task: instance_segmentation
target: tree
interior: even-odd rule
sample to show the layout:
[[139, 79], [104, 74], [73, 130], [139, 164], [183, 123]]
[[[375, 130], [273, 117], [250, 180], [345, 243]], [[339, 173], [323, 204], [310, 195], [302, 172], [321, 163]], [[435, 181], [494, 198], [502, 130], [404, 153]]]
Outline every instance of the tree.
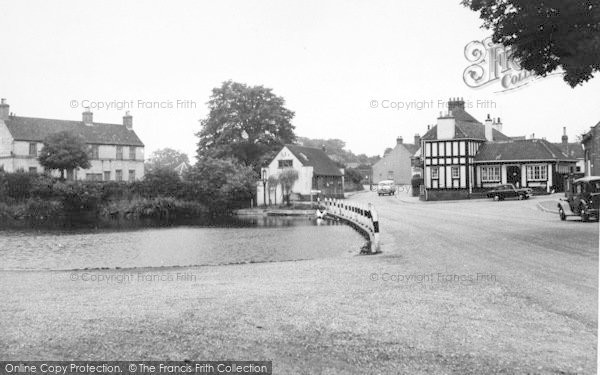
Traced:
[[284, 107], [285, 102], [283, 98], [275, 95], [272, 90], [261, 86], [249, 86], [231, 81], [223, 82], [222, 87], [213, 89], [212, 94], [208, 103], [209, 111], [207, 118], [201, 120], [201, 131], [196, 134], [199, 138], [197, 156], [199, 160], [205, 157], [225, 159], [231, 158], [258, 171], [264, 162], [271, 159], [277, 153], [283, 144], [295, 142], [294, 126], [290, 123], [295, 113]]
[[189, 159], [187, 155], [183, 152], [174, 149], [168, 148], [162, 148], [164, 149], [159, 149], [153, 152], [147, 160], [145, 167], [146, 171], [151, 171], [157, 169], [164, 169], [173, 170], [182, 163], [189, 163]]
[[279, 174], [278, 179], [280, 184], [281, 184], [284, 197], [288, 206], [290, 205], [290, 201], [291, 189], [296, 181], [297, 181], [299, 176], [297, 170], [290, 168], [284, 168]]
[[564, 70], [563, 79], [572, 87], [581, 84], [593, 77], [593, 73], [600, 70], [600, 6], [596, 0], [547, 0], [543, 2], [527, 0], [463, 0], [463, 4], [474, 11], [478, 11], [483, 22], [482, 27], [493, 30], [493, 41], [511, 48], [512, 56], [516, 58], [522, 68], [532, 71], [541, 76], [545, 76], [560, 67]]
[[39, 163], [46, 169], [55, 170], [59, 170], [61, 174], [61, 179], [64, 179], [64, 170], [71, 171], [77, 168], [87, 169], [91, 166], [88, 158], [87, 147], [82, 138], [75, 135], [67, 131], [50, 134], [43, 142], [43, 147], [38, 158]]
[[255, 172], [249, 167], [243, 166], [231, 159], [220, 159], [205, 157], [197, 162], [184, 177], [186, 182], [191, 183], [191, 193], [200, 200], [207, 204], [213, 210], [225, 210], [240, 202], [249, 202], [254, 195], [254, 189], [257, 176]]
[[275, 194], [274, 195], [274, 204], [277, 205], [277, 188], [279, 184], [279, 180], [278, 176], [274, 175], [270, 175], [267, 180], [267, 184], [269, 192], [269, 202], [270, 204], [271, 193]]

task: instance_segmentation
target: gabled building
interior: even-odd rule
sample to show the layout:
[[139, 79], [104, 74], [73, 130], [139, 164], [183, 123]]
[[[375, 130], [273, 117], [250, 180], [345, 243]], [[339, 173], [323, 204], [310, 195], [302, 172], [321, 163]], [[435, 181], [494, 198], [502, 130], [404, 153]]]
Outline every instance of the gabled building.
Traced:
[[600, 122], [594, 126], [585, 134], [584, 134], [581, 142], [584, 148], [584, 158], [585, 172], [584, 170], [586, 176], [600, 176]]
[[568, 137], [566, 133], [566, 127], [563, 127], [563, 133], [560, 143], [552, 143], [559, 147], [565, 155], [572, 159], [576, 159], [577, 161], [576, 165], [575, 172], [579, 172], [583, 173], [585, 169], [584, 154], [584, 150], [583, 146], [581, 142], [569, 142]]
[[[299, 178], [294, 184], [291, 190], [295, 193], [306, 199], [310, 197], [312, 193], [318, 190], [321, 197], [339, 198], [343, 198], [344, 194], [344, 170], [336, 165], [327, 155], [323, 149], [307, 147], [293, 144], [288, 144], [283, 147], [269, 164], [262, 172], [262, 178], [265, 182], [270, 176], [276, 176], [283, 170], [287, 168], [295, 169], [298, 173]], [[263, 192], [263, 185], [262, 181], [257, 184], [257, 204], [262, 205], [266, 196], [267, 205], [269, 202], [269, 187], [266, 186], [267, 190]], [[282, 192], [280, 186], [277, 191], [277, 197], [271, 197], [273, 201], [282, 202]]]
[[488, 117], [483, 124], [465, 111], [463, 99], [454, 98], [448, 102], [448, 112], [440, 114], [436, 125], [422, 137], [422, 155], [424, 170], [425, 200], [444, 199], [460, 199], [469, 198], [475, 189], [483, 189], [500, 184], [513, 183], [517, 186], [542, 189], [548, 192], [562, 185], [563, 176], [575, 169], [576, 160], [564, 154], [560, 148], [544, 140], [514, 140], [502, 133], [502, 121]]
[[374, 184], [384, 180], [392, 180], [397, 184], [410, 184], [413, 173], [411, 162], [411, 158], [420, 147], [420, 138], [418, 134], [415, 137], [414, 144], [405, 144], [402, 137], [397, 138], [395, 147], [381, 159], [373, 165], [372, 180]]
[[135, 181], [144, 177], [144, 145], [133, 129], [132, 116], [127, 113], [123, 118], [123, 124], [110, 124], [93, 122], [93, 113], [87, 109], [83, 112], [81, 121], [61, 120], [15, 116], [11, 114], [6, 100], [2, 99], [0, 103], [0, 166], [7, 172], [23, 171], [37, 173], [43, 172], [43, 168], [39, 163], [37, 159], [42, 148], [44, 139], [52, 134], [64, 131], [68, 131], [82, 138], [88, 146], [89, 158], [91, 165], [89, 169], [72, 171], [66, 178], [73, 180]]

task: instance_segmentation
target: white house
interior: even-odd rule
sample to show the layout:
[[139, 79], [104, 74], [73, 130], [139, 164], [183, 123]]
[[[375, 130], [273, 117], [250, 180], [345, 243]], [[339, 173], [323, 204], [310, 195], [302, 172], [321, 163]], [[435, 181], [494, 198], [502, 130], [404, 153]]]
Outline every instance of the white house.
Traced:
[[298, 179], [290, 190], [304, 199], [310, 198], [311, 192], [320, 191], [320, 197], [343, 198], [344, 186], [344, 172], [326, 155], [325, 151], [321, 149], [289, 144], [284, 146], [269, 164], [262, 172], [262, 180], [257, 183], [257, 204], [262, 206], [265, 202], [281, 203], [283, 193], [280, 186], [270, 187], [265, 183], [270, 176], [277, 176], [285, 168], [295, 169], [298, 173]]
[[88, 110], [82, 113], [82, 121], [61, 120], [15, 116], [10, 113], [8, 104], [3, 98], [0, 103], [0, 167], [9, 172], [20, 170], [36, 173], [43, 172], [43, 168], [39, 163], [37, 159], [42, 148], [44, 139], [51, 134], [66, 131], [81, 137], [88, 146], [89, 158], [91, 165], [90, 169], [78, 169], [69, 174], [68, 178], [78, 180], [86, 179], [91, 180], [134, 181], [144, 177], [144, 145], [133, 130], [132, 117], [128, 112], [123, 118], [123, 124], [110, 124], [93, 122], [93, 113]]

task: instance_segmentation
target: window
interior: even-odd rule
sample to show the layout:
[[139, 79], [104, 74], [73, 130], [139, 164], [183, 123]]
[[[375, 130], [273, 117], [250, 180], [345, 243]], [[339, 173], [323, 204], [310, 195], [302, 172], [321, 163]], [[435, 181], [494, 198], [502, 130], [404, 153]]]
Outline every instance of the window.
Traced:
[[451, 176], [453, 179], [457, 179], [460, 178], [460, 174], [459, 167], [457, 166], [452, 166], [451, 169]]
[[437, 167], [432, 167], [431, 170], [431, 179], [439, 179], [439, 168]]
[[95, 160], [99, 159], [99, 149], [98, 145], [91, 145], [90, 147], [89, 154], [89, 158]]
[[37, 143], [29, 143], [29, 156], [32, 156], [37, 157]]
[[122, 169], [121, 171], [120, 169], [115, 171], [115, 180], [118, 181], [123, 181], [123, 176]]
[[129, 159], [132, 160], [136, 160], [136, 148], [132, 146], [130, 146], [129, 149]]
[[491, 166], [487, 167], [481, 167], [481, 181], [484, 182], [499, 182], [501, 179], [501, 171], [500, 166]]
[[293, 167], [293, 160], [278, 160], [279, 168]]
[[116, 159], [119, 160], [123, 160], [123, 147], [121, 146], [117, 146], [116, 149]]
[[527, 168], [527, 179], [530, 181], [537, 181], [535, 180], [542, 181], [547, 180], [547, 166], [545, 165], [528, 165]]
[[29, 167], [29, 173], [35, 173], [33, 174], [37, 173], [37, 167]]
[[110, 181], [111, 172], [109, 171], [105, 171], [104, 174], [104, 181]]
[[102, 179], [102, 174], [100, 173], [87, 173], [86, 176], [86, 180], [93, 181], [101, 181]]
[[129, 170], [128, 178], [129, 182], [134, 182], [135, 180], [135, 170]]

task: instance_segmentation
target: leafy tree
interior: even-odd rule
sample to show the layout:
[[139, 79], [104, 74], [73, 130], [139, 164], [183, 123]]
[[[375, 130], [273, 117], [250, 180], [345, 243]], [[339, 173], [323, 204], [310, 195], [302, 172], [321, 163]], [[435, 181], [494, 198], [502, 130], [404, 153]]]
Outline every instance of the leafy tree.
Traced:
[[275, 194], [274, 195], [274, 203], [276, 206], [277, 202], [277, 188], [279, 184], [279, 177], [276, 175], [270, 175], [267, 180], [267, 184], [269, 192], [269, 200], [270, 202], [271, 193]]
[[564, 80], [572, 87], [587, 81], [593, 77], [593, 73], [600, 70], [600, 5], [597, 0], [546, 0], [542, 2], [527, 0], [464, 0], [462, 4], [479, 13], [484, 28], [493, 29], [493, 41], [510, 47], [513, 55], [524, 69], [533, 71], [538, 75], [544, 76], [561, 67], [564, 71]]
[[384, 157], [389, 154], [389, 153], [393, 151], [393, 148], [389, 148], [389, 147], [385, 149], [384, 152]]
[[279, 174], [278, 179], [280, 184], [281, 184], [284, 197], [288, 206], [290, 205], [290, 200], [291, 190], [295, 182], [298, 180], [299, 176], [297, 170], [290, 168], [284, 168]]
[[152, 169], [147, 173], [145, 173], [143, 181], [143, 187], [149, 196], [176, 196], [181, 187], [181, 181], [179, 175], [175, 170], [162, 167], [163, 168], [156, 168]]
[[283, 98], [275, 95], [272, 90], [261, 86], [249, 86], [231, 81], [223, 82], [221, 87], [214, 89], [208, 103], [209, 111], [208, 117], [201, 121], [202, 130], [196, 134], [199, 138], [197, 156], [199, 160], [206, 157], [223, 159], [232, 158], [257, 171], [264, 162], [271, 159], [280, 149], [283, 144], [291, 143], [295, 140], [294, 127], [291, 123], [294, 113], [283, 106], [286, 104]]
[[207, 157], [203, 157], [185, 174], [185, 180], [189, 183], [191, 191], [189, 193], [204, 201], [213, 211], [218, 209], [225, 210], [240, 202], [249, 202], [254, 195], [255, 184], [257, 177], [255, 172], [249, 167], [243, 166], [231, 159], [219, 159]]
[[173, 170], [179, 165], [184, 162], [189, 164], [189, 159], [187, 155], [183, 152], [174, 149], [168, 148], [165, 148], [154, 151], [147, 160], [145, 167], [146, 171], [151, 171], [157, 169], [164, 169]]
[[61, 174], [61, 179], [64, 179], [64, 170], [71, 171], [77, 168], [86, 169], [90, 167], [90, 163], [88, 159], [87, 147], [82, 138], [75, 135], [67, 131], [50, 134], [44, 141], [44, 145], [38, 158], [39, 163], [48, 170], [59, 170]]

